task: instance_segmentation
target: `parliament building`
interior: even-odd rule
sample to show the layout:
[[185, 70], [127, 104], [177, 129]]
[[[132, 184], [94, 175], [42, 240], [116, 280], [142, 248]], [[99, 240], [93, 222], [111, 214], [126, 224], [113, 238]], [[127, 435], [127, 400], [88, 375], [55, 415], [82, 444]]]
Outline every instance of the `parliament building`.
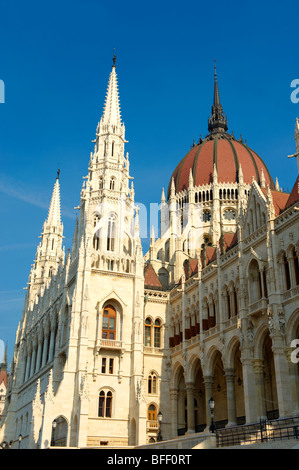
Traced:
[[[214, 399], [214, 419], [217, 429], [259, 422], [260, 420], [299, 416], [299, 383], [298, 360], [294, 360], [293, 340], [299, 338], [299, 178], [294, 174], [291, 193], [282, 192], [277, 179], [273, 180], [264, 161], [246, 142], [228, 132], [228, 122], [220, 101], [217, 74], [215, 69], [213, 102], [206, 136], [194, 144], [169, 176], [159, 204], [159, 234], [152, 230], [148, 252], [144, 254], [140, 234], [140, 213], [136, 204], [128, 154], [125, 150], [125, 126], [121, 118], [116, 62], [114, 56], [103, 112], [97, 128], [80, 196], [80, 205], [74, 229], [72, 247], [65, 252], [61, 213], [60, 176], [58, 171], [49, 207], [29, 277], [24, 306], [18, 326], [0, 426], [0, 439], [18, 448], [18, 437], [22, 435], [22, 448], [34, 449], [60, 446], [81, 448], [96, 447], [133, 447], [192, 434], [205, 432], [210, 426], [210, 397]], [[299, 162], [299, 121], [295, 125], [296, 158]]]

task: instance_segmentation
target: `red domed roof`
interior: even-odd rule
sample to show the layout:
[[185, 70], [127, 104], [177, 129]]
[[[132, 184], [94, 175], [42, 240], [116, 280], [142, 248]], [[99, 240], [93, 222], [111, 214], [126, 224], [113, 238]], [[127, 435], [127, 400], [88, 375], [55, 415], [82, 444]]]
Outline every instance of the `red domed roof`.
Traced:
[[216, 133], [208, 135], [199, 145], [194, 145], [182, 160], [178, 164], [171, 177], [168, 192], [169, 197], [172, 178], [174, 178], [175, 189], [177, 193], [188, 188], [190, 169], [192, 170], [193, 182], [195, 186], [208, 184], [213, 182], [213, 171], [214, 163], [216, 166], [219, 183], [236, 183], [239, 179], [239, 170], [241, 165], [244, 182], [248, 184], [252, 183], [252, 176], [260, 184], [261, 180], [262, 170], [264, 175], [266, 185], [269, 185], [272, 190], [275, 186], [270, 174], [265, 164], [258, 154], [241, 141], [236, 139], [227, 133]]
[[189, 182], [190, 169], [192, 170], [193, 182], [195, 186], [208, 184], [213, 182], [213, 169], [215, 164], [217, 171], [219, 183], [238, 183], [240, 174], [240, 167], [242, 171], [244, 183], [251, 184], [253, 177], [260, 185], [263, 171], [265, 184], [270, 186], [270, 189], [274, 189], [275, 185], [266, 166], [258, 154], [248, 147], [241, 139], [237, 140], [231, 135], [226, 132], [228, 128], [226, 115], [225, 115], [220, 101], [216, 69], [215, 65], [214, 98], [211, 115], [208, 121], [208, 128], [209, 134], [204, 140], [200, 139], [199, 145], [194, 145], [184, 158], [180, 162], [177, 166], [170, 180], [168, 191], [169, 198], [172, 179], [174, 179], [175, 189], [177, 193], [188, 188]]

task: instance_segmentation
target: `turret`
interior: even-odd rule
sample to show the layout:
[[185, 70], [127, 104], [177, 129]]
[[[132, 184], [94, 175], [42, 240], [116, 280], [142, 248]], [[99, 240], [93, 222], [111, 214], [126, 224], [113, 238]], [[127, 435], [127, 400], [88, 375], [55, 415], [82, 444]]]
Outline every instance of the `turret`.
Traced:
[[59, 178], [60, 171], [58, 170], [56, 179], [53, 190], [47, 218], [44, 223], [41, 235], [41, 240], [37, 248], [35, 260], [29, 276], [29, 290], [31, 300], [39, 291], [41, 286], [45, 286], [56, 272], [61, 262], [64, 258], [64, 252], [62, 248], [63, 234], [63, 225], [61, 219], [60, 187]]

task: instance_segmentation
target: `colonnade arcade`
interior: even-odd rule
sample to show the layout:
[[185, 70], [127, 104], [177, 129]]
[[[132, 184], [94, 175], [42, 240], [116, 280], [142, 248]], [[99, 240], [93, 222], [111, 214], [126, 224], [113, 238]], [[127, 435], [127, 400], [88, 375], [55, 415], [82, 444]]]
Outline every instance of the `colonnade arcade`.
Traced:
[[[246, 348], [242, 348], [238, 337], [234, 336], [226, 347], [220, 348], [220, 340], [217, 346], [211, 345], [205, 354], [188, 352], [188, 360], [184, 363], [182, 359], [173, 362], [172, 375], [170, 387], [171, 406], [172, 438], [188, 432], [201, 432], [209, 429], [211, 422], [211, 415], [209, 401], [212, 396], [215, 402], [214, 419], [216, 426], [222, 427], [253, 423], [258, 422], [260, 418], [274, 419], [283, 416], [286, 406], [280, 406], [284, 392], [279, 385], [286, 372], [291, 385], [293, 403], [291, 409], [296, 409], [294, 402], [298, 403], [297, 391], [299, 384], [298, 366], [291, 363], [284, 352], [273, 344], [269, 329], [263, 323], [256, 332], [254, 345], [249, 354]], [[286, 364], [286, 369], [281, 367], [281, 363]]]

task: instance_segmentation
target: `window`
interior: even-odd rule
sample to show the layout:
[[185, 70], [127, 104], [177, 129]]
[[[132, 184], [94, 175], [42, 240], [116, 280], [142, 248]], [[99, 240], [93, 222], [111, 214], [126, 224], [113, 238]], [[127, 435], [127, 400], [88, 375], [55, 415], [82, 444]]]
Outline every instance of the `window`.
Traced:
[[157, 378], [155, 373], [153, 372], [152, 371], [148, 377], [148, 393], [151, 394], [156, 394], [157, 392]]
[[99, 399], [98, 416], [101, 417], [111, 418], [112, 416], [112, 393], [113, 392], [109, 391], [106, 393], [102, 390], [99, 395]]
[[285, 254], [284, 253], [283, 260], [285, 271], [285, 278], [286, 290], [289, 290], [291, 286], [290, 277], [290, 273], [288, 260]]
[[[102, 368], [101, 370], [104, 375], [106, 373], [107, 359], [108, 358], [102, 358]], [[109, 374], [113, 374], [113, 370], [114, 360], [115, 359], [111, 358], [109, 360], [109, 365], [108, 372]]]
[[154, 347], [159, 348], [161, 347], [161, 324], [160, 320], [156, 320], [154, 324]]
[[107, 240], [107, 251], [114, 251], [115, 241], [115, 217], [112, 213], [112, 215], [110, 215], [108, 221]]
[[111, 306], [106, 306], [103, 312], [102, 325], [102, 339], [109, 339], [114, 340], [116, 336], [116, 313], [115, 309]]
[[223, 218], [228, 221], [235, 220], [236, 218], [236, 212], [234, 210], [230, 209], [229, 209], [225, 211], [223, 215]]
[[295, 275], [295, 281], [296, 285], [299, 285], [299, 269], [298, 256], [295, 248], [293, 248], [292, 252], [294, 265]]
[[155, 405], [151, 404], [150, 406], [149, 404], [148, 411], [148, 420], [152, 421], [156, 421], [157, 419], [157, 410]]
[[145, 322], [145, 346], [151, 347], [151, 335], [152, 323], [150, 318], [147, 318]]
[[110, 183], [110, 190], [114, 190], [115, 188], [115, 179], [113, 178], [111, 178]]
[[204, 210], [203, 213], [203, 222], [209, 222], [211, 218], [211, 214], [210, 211], [206, 210]]

